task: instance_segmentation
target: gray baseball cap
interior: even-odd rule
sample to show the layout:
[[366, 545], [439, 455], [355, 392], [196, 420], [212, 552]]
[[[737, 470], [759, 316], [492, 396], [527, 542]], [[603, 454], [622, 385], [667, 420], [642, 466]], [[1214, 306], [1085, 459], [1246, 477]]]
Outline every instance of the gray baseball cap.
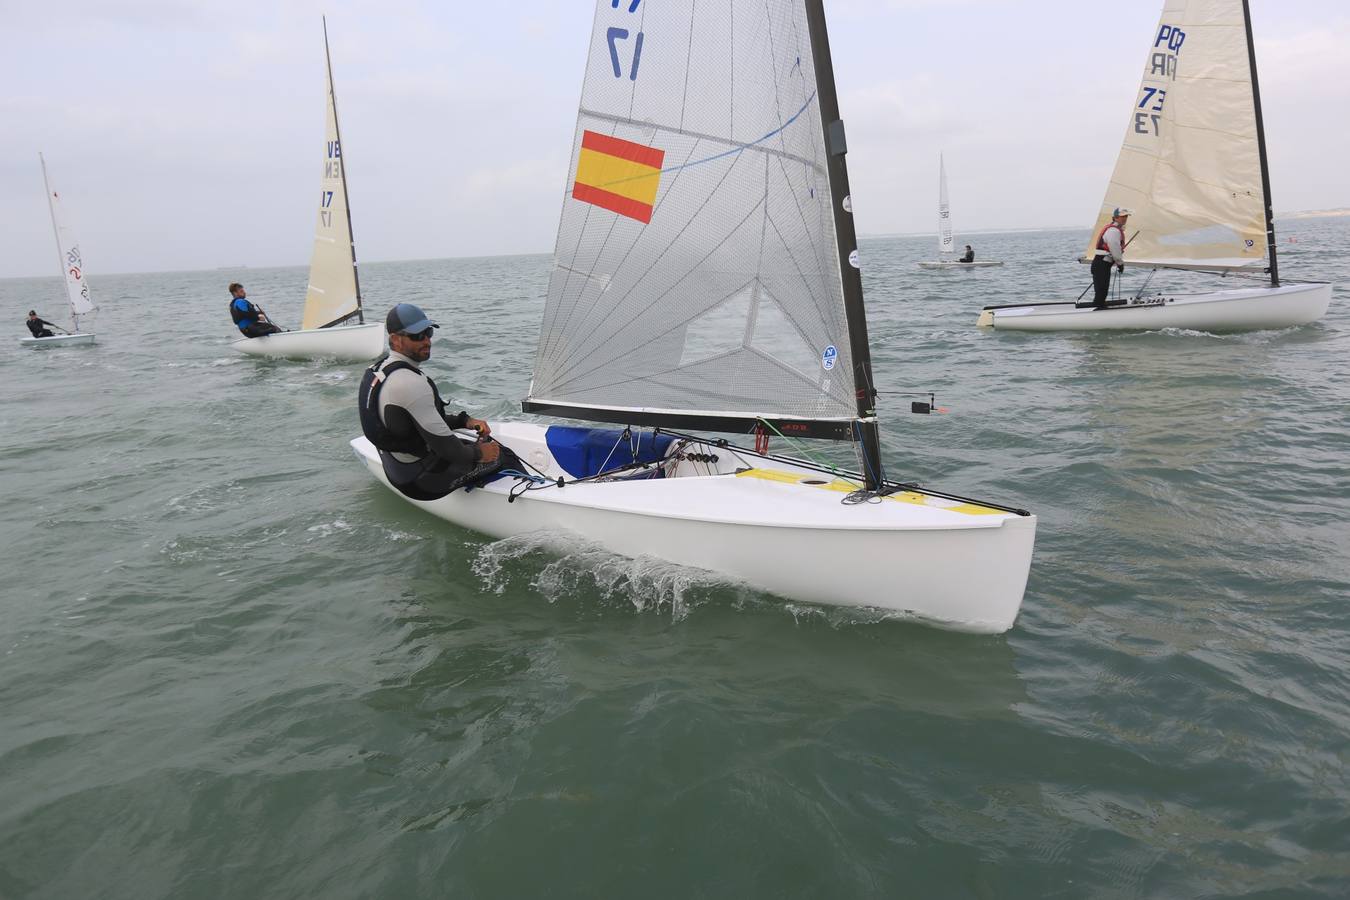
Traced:
[[429, 328], [439, 328], [437, 324], [429, 320], [425, 313], [416, 305], [408, 303], [399, 303], [390, 310], [386, 317], [386, 329], [389, 334], [401, 334], [410, 335], [417, 334]]

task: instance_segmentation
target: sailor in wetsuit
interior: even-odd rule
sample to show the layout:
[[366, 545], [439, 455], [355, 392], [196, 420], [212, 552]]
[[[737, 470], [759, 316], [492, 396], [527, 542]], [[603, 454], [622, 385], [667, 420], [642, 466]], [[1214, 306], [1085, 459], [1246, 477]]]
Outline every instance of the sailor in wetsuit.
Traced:
[[247, 297], [244, 287], [238, 283], [231, 283], [228, 289], [231, 295], [230, 310], [232, 319], [245, 337], [252, 338], [279, 332], [285, 330], [272, 323], [266, 314], [261, 308], [246, 299]]
[[[490, 438], [491, 430], [487, 423], [462, 412], [449, 416], [433, 381], [417, 367], [430, 357], [432, 332], [438, 327], [415, 304], [399, 303], [386, 316], [390, 353], [368, 369], [359, 388], [358, 404], [364, 434], [379, 451], [385, 473], [393, 487], [412, 499], [433, 500], [464, 486], [478, 484], [503, 467], [519, 469], [520, 464], [512, 452]], [[456, 437], [454, 430], [468, 428], [478, 431], [477, 442]]]
[[31, 333], [34, 338], [54, 337], [56, 335], [45, 326], [56, 327], [60, 327], [43, 319], [39, 318], [34, 310], [30, 310], [26, 320], [26, 324]]
[[972, 263], [975, 261], [975, 257], [973, 249], [971, 245], [965, 245], [965, 255], [957, 261], [961, 263]]

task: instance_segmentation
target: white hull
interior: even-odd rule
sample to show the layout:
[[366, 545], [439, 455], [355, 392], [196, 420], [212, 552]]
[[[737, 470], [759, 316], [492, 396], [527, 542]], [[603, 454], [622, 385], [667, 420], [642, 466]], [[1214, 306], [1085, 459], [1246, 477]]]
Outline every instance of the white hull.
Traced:
[[29, 337], [20, 339], [20, 345], [34, 347], [55, 347], [92, 345], [95, 341], [95, 335], [91, 333], [74, 333], [42, 338]]
[[301, 359], [331, 358], [340, 360], [361, 361], [375, 360], [385, 352], [386, 342], [383, 324], [369, 324], [282, 332], [255, 338], [242, 338], [232, 342], [231, 347], [245, 354], [278, 358]]
[[[499, 538], [540, 531], [570, 532], [627, 557], [648, 556], [713, 572], [787, 598], [821, 604], [883, 609], [953, 630], [998, 634], [1012, 627], [1021, 605], [1032, 555], [1037, 518], [909, 492], [877, 503], [846, 505], [839, 502], [850, 488], [826, 476], [781, 462], [743, 456], [708, 445], [692, 445], [689, 450], [720, 455], [718, 464], [680, 462], [667, 478], [632, 481], [588, 482], [524, 492], [511, 504], [506, 499], [516, 480], [509, 477], [467, 493], [459, 491], [436, 501], [408, 501], [449, 522]], [[504, 423], [495, 426], [492, 434], [550, 477], [566, 474], [547, 450], [544, 425]], [[376, 451], [363, 436], [350, 444], [377, 480], [388, 485]]]
[[919, 261], [918, 266], [925, 269], [966, 269], [988, 267], [1003, 266], [1003, 261], [977, 261], [967, 263], [963, 263], [952, 261]]
[[990, 307], [984, 309], [977, 324], [999, 330], [1046, 331], [1153, 330], [1169, 328], [1216, 332], [1274, 329], [1305, 325], [1325, 315], [1331, 299], [1331, 284], [1305, 283], [1269, 287], [1243, 288], [1197, 294], [1162, 293], [1130, 300], [1127, 304], [1100, 309], [1077, 307], [1073, 302], [1052, 302]]

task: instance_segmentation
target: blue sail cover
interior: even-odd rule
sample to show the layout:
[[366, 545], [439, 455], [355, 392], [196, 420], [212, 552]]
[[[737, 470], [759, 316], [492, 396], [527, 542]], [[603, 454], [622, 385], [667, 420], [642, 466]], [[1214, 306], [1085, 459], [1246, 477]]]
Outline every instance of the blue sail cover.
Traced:
[[637, 462], [656, 462], [663, 458], [674, 438], [670, 435], [635, 432], [637, 454], [635, 459], [629, 440], [623, 437], [623, 430], [562, 426], [550, 426], [546, 433], [546, 442], [549, 450], [560, 466], [574, 478], [582, 478], [613, 470]]

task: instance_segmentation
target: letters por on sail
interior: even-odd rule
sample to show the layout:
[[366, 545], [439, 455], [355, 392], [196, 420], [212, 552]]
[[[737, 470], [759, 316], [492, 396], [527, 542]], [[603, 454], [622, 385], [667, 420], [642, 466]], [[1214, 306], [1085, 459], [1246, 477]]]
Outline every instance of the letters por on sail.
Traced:
[[665, 155], [663, 150], [585, 130], [583, 135], [572, 194], [575, 199], [592, 204], [644, 223], [650, 223]]

